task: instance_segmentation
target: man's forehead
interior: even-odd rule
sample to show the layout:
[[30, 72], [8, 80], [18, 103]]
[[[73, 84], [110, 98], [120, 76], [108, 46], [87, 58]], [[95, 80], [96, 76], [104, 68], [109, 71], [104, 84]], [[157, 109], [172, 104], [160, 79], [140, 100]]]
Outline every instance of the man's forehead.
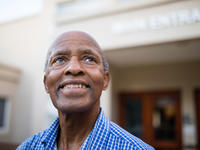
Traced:
[[82, 48], [84, 47], [76, 49], [61, 48], [59, 48], [52, 50], [51, 49], [50, 56], [51, 57], [57, 55], [77, 55], [90, 54], [97, 55], [98, 57], [98, 54], [101, 58], [101, 54], [98, 50], [94, 49], [91, 49], [86, 47]]
[[50, 53], [55, 53], [55, 51], [69, 50], [71, 47], [75, 47], [79, 49], [80, 50], [87, 50], [85, 49], [93, 50], [97, 51], [99, 54], [101, 50], [98, 44], [91, 36], [86, 33], [78, 31], [74, 31], [72, 32], [67, 32], [60, 35], [55, 41], [50, 48], [49, 54]]
[[[108, 70], [107, 63], [105, 59], [102, 51], [100, 47], [94, 38], [92, 37], [88, 34], [84, 32], [78, 31], [69, 31], [71, 32], [66, 32], [62, 34], [53, 42], [48, 51], [47, 56], [45, 68], [47, 68], [49, 62], [52, 56], [55, 56], [56, 54], [55, 52], [60, 50], [57, 49], [61, 48], [66, 50], [68, 48], [66, 43], [65, 42], [69, 40], [75, 40], [86, 41], [84, 40], [91, 41], [86, 44], [84, 44], [83, 43], [83, 46], [80, 41], [79, 45], [82, 45], [82, 48], [85, 46], [87, 46], [91, 48], [92, 51], [97, 53], [97, 55], [99, 55], [101, 60], [102, 60], [104, 67], [104, 69]], [[58, 45], [63, 45], [61, 44], [66, 44], [66, 45], [62, 47], [62, 46], [59, 47]], [[90, 43], [92, 45], [94, 46], [90, 47]], [[56, 45], [58, 46], [56, 49]], [[77, 49], [77, 47], [74, 48]], [[61, 51], [63, 51], [62, 49]]]
[[72, 31], [70, 32], [66, 32], [60, 35], [55, 41], [53, 45], [56, 45], [64, 43], [69, 41], [74, 42], [84, 42], [88, 44], [92, 44], [99, 48], [99, 46], [97, 42], [88, 34], [84, 32], [76, 31]]

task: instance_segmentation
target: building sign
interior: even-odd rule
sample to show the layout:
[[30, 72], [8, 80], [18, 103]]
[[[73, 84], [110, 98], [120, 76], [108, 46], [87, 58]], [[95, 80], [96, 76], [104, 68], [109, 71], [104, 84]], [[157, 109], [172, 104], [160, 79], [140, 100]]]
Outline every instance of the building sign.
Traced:
[[200, 22], [200, 9], [196, 8], [191, 10], [185, 9], [181, 10], [167, 13], [166, 14], [154, 15], [147, 18], [142, 17], [131, 20], [118, 22], [112, 24], [112, 32], [116, 34], [121, 34], [133, 32], [137, 32], [147, 30], [153, 30], [165, 28], [170, 27], [175, 27]]

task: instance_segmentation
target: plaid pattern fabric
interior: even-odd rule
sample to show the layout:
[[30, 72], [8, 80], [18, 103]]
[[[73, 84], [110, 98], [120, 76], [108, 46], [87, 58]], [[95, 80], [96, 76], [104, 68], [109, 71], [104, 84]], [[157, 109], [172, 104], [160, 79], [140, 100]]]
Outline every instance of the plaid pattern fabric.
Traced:
[[[96, 122], [94, 127], [85, 141], [81, 147], [80, 150], [154, 150], [154, 148], [153, 148], [138, 138], [132, 135], [120, 127], [116, 124], [110, 121], [109, 120], [104, 114], [102, 110], [101, 111]], [[48, 129], [33, 136], [29, 138], [16, 149], [19, 150], [54, 150], [56, 146], [56, 140], [58, 131], [60, 127], [59, 126], [59, 122], [58, 117]]]

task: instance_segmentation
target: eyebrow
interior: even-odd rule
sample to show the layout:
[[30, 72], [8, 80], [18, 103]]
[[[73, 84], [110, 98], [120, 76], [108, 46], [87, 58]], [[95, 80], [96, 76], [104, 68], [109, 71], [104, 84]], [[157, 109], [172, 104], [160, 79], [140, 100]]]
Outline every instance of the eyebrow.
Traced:
[[52, 58], [59, 55], [69, 55], [70, 53], [70, 51], [66, 50], [64, 51], [61, 49], [59, 50], [54, 53], [53, 54], [53, 50], [51, 50], [51, 51], [48, 58], [48, 63], [51, 62]]
[[[93, 51], [87, 48], [85, 49], [78, 49], [78, 51], [81, 51], [81, 55], [86, 54], [91, 55], [95, 55], [99, 61], [99, 62], [103, 63], [103, 57], [101, 51], [102, 50], [97, 50]], [[49, 63], [50, 61], [51, 63], [52, 58], [56, 56], [63, 55], [70, 55], [71, 51], [70, 50], [65, 48], [66, 49], [58, 49], [55, 53], [51, 52], [54, 50], [51, 50], [50, 55], [49, 53], [48, 59], [45, 65], [46, 67]]]
[[57, 55], [69, 55], [70, 53], [70, 51], [66, 49], [59, 49], [57, 50], [55, 51], [57, 52], [52, 52], [55, 50], [51, 50], [49, 57], [49, 60], [51, 60], [51, 58]]
[[61, 55], [69, 55], [70, 53], [70, 51], [68, 50], [63, 51], [63, 49], [62, 51], [61, 49], [57, 51], [50, 56], [53, 57], [51, 56]]
[[99, 58], [100, 63], [102, 61], [102, 57], [101, 53], [97, 50], [93, 51], [89, 49], [82, 49], [84, 50], [80, 50], [82, 55], [85, 54], [90, 55], [94, 55], [98, 60]]
[[80, 49], [81, 54], [93, 54], [91, 55], [95, 54], [93, 55], [98, 55], [98, 53], [100, 52], [96, 51], [95, 52], [89, 49]]

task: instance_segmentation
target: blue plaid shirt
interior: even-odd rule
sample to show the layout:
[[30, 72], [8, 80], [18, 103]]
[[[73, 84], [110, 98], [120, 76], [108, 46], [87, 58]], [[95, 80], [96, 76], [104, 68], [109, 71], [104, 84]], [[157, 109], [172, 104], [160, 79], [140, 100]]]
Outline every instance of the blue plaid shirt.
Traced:
[[[87, 138], [84, 142], [80, 149], [81, 150], [154, 150], [153, 148], [138, 138], [132, 135], [120, 127], [116, 124], [110, 121], [109, 120], [104, 114], [102, 110], [101, 111], [96, 122], [94, 127]], [[60, 128], [59, 123], [59, 119], [57, 118], [51, 126], [47, 129], [29, 138], [16, 149], [19, 150], [44, 150], [42, 149], [49, 150], [54, 150], [56, 147], [56, 140], [59, 128]]]

